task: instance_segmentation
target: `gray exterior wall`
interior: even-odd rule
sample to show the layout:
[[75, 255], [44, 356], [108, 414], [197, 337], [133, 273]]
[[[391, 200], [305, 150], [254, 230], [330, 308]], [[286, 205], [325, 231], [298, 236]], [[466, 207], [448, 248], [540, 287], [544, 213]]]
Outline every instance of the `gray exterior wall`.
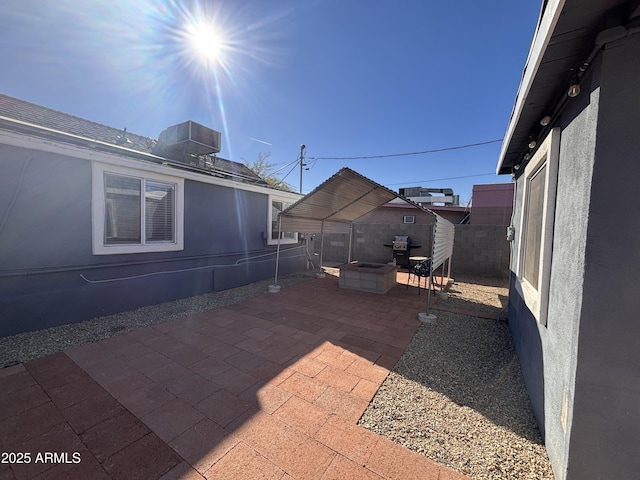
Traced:
[[[637, 478], [640, 466], [640, 350], [638, 343], [640, 336], [640, 296], [637, 289], [640, 284], [640, 225], [632, 218], [638, 207], [637, 182], [640, 177], [640, 136], [637, 129], [640, 124], [640, 63], [630, 60], [640, 58], [640, 35], [636, 34], [607, 46], [602, 55], [600, 86], [600, 104], [584, 264], [585, 268], [572, 427], [567, 478], [607, 478], [628, 479]], [[608, 208], [608, 204], [628, 207], [616, 211]]]
[[[276, 247], [265, 244], [269, 195], [186, 180], [184, 202], [184, 247], [183, 251], [110, 255], [92, 255], [91, 183], [91, 162], [55, 154], [2, 145], [0, 149], [0, 336], [76, 322], [152, 304], [230, 288], [268, 278], [274, 273]], [[303, 270], [307, 266], [304, 246], [291, 251], [289, 245], [283, 247], [280, 271], [284, 274]], [[250, 256], [252, 261], [235, 263]]]
[[[575, 374], [578, 351], [578, 336], [582, 311], [584, 258], [587, 236], [586, 228], [590, 202], [590, 185], [594, 161], [599, 95], [599, 90], [596, 86], [591, 92], [587, 87], [565, 113], [560, 141], [556, 206], [553, 240], [553, 256], [549, 289], [549, 301], [546, 327], [540, 324], [526, 305], [513, 273], [510, 292], [509, 323], [530, 398], [556, 476], [563, 479], [561, 472], [565, 472], [568, 459], [572, 420], [572, 408], [575, 391]], [[521, 224], [524, 204], [524, 177], [519, 177], [516, 186], [516, 205], [513, 224], [518, 228]], [[515, 271], [516, 255], [520, 248], [517, 235], [513, 246], [512, 271]]]
[[[640, 276], [640, 255], [636, 245], [640, 235], [640, 225], [630, 219], [640, 174], [638, 126], [640, 122], [640, 66], [628, 59], [640, 57], [640, 37], [636, 35], [609, 46], [601, 52], [581, 84], [582, 94], [569, 102], [560, 120], [561, 135], [547, 326], [539, 324], [525, 304], [514, 271], [511, 276], [509, 323], [535, 414], [557, 479], [612, 478], [636, 478], [640, 467], [637, 453], [640, 449], [640, 351], [637, 346], [640, 330], [637, 314], [640, 308], [637, 292]], [[517, 195], [514, 225], [520, 225], [523, 208], [523, 177], [517, 180]], [[515, 257], [510, 264], [515, 271]], [[518, 252], [517, 240], [513, 251]]]

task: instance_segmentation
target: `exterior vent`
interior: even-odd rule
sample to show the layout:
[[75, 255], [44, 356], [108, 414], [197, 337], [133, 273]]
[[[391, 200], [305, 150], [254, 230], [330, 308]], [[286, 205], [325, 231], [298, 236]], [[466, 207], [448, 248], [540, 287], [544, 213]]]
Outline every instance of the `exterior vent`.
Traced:
[[160, 134], [158, 141], [162, 148], [174, 158], [190, 155], [200, 156], [219, 152], [221, 144], [221, 133], [194, 122], [192, 121], [187, 121], [182, 123], [169, 127]]

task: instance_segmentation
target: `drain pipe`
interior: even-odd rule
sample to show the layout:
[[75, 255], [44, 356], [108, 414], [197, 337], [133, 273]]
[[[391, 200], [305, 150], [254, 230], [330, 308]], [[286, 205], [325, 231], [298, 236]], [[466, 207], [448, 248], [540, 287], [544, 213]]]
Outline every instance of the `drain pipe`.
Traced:
[[275, 271], [274, 284], [268, 286], [268, 293], [279, 293], [282, 287], [278, 283], [278, 271], [280, 254], [282, 221], [282, 214], [280, 213], [278, 217], [278, 236], [277, 243], [276, 260]]
[[349, 236], [348, 255], [348, 262], [350, 265], [352, 258], [352, 245], [353, 227], [353, 223], [351, 223], [350, 226]]

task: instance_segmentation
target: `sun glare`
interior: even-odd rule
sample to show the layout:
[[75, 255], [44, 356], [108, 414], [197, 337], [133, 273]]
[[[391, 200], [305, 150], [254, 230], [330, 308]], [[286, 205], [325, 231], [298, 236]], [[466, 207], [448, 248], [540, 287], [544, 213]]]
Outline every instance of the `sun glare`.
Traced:
[[190, 26], [188, 31], [190, 44], [193, 49], [195, 55], [202, 60], [220, 62], [225, 46], [224, 38], [222, 32], [218, 30], [213, 23], [200, 22]]

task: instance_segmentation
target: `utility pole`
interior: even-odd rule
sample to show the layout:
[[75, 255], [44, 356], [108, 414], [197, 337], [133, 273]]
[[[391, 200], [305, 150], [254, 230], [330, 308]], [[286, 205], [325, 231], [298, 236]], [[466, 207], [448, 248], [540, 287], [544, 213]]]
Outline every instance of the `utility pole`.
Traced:
[[304, 163], [304, 155], [306, 147], [303, 143], [301, 146], [300, 153], [300, 182], [299, 193], [302, 194], [302, 181], [303, 167], [307, 165], [305, 164]]

